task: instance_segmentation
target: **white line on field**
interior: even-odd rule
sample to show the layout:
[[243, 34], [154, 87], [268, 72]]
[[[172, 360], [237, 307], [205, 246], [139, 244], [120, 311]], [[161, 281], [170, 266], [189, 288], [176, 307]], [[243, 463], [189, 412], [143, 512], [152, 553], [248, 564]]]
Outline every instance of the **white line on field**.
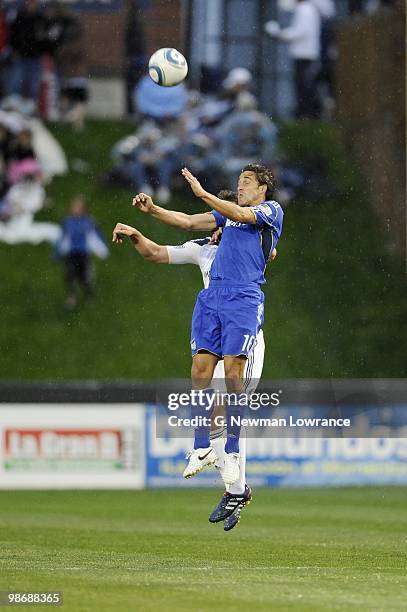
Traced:
[[[233, 569], [233, 571], [269, 571], [292, 570], [296, 571], [307, 570], [330, 571], [353, 571], [351, 570], [368, 571], [376, 570], [379, 571], [400, 570], [404, 568], [392, 567], [335, 567], [313, 566], [264, 566], [242, 567], [242, 568], [230, 566], [225, 567], [213, 566], [207, 566], [203, 567], [180, 567], [176, 568], [177, 571], [182, 570], [189, 571], [210, 571], [208, 570], [224, 571]], [[118, 568], [92, 567], [63, 567], [44, 567], [34, 568], [43, 571], [78, 571], [101, 570], [105, 571], [110, 569], [114, 570]], [[165, 568], [159, 567], [155, 568], [133, 567], [122, 567], [121, 570], [128, 571], [151, 571], [151, 569], [156, 569], [162, 571], [174, 571], [174, 568]], [[20, 568], [13, 568], [23, 571], [27, 570], [27, 566]]]

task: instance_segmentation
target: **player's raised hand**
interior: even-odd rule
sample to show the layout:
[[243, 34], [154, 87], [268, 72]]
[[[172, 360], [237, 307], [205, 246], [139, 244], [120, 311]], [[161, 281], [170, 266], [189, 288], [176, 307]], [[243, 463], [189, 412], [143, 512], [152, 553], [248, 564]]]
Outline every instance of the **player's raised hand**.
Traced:
[[134, 197], [132, 201], [132, 205], [137, 208], [142, 212], [147, 213], [151, 213], [154, 205], [152, 198], [148, 195], [144, 193], [139, 193]]
[[218, 244], [219, 241], [222, 233], [223, 229], [224, 228], [220, 227], [213, 232], [210, 239], [209, 244]]
[[137, 233], [136, 229], [130, 226], [122, 223], [117, 223], [113, 231], [112, 242], [119, 244], [123, 242], [123, 236], [126, 236], [130, 237]]
[[184, 177], [189, 184], [194, 194], [198, 197], [202, 197], [206, 192], [201, 185], [197, 178], [194, 176], [192, 174], [188, 169], [184, 167], [181, 172]]

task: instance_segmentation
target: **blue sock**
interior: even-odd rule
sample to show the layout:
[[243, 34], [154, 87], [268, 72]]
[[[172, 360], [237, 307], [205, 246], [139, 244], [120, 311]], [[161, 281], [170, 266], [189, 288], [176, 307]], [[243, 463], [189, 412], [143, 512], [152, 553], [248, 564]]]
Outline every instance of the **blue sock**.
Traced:
[[214, 389], [208, 388], [195, 392], [196, 404], [191, 404], [191, 416], [192, 418], [196, 417], [201, 418], [201, 422], [199, 426], [195, 428], [194, 449], [201, 448], [206, 448], [210, 446], [211, 416], [213, 412], [214, 406], [212, 402], [212, 397], [214, 393]]
[[[226, 408], [227, 430], [227, 438], [225, 446], [225, 453], [239, 453], [239, 443], [241, 427], [239, 419], [243, 418], [247, 401], [247, 393], [241, 393], [239, 394], [232, 394], [233, 398], [231, 398]], [[236, 421], [232, 421], [232, 417], [237, 420]]]

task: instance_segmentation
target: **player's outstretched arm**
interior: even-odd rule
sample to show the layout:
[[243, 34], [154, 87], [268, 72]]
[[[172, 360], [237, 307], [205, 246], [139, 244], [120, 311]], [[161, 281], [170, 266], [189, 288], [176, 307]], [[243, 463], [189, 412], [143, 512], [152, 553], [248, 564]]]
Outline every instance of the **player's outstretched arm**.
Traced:
[[240, 206], [232, 202], [222, 200], [206, 191], [201, 185], [196, 177], [193, 176], [187, 168], [182, 168], [182, 174], [189, 184], [194, 194], [201, 199], [212, 208], [218, 212], [223, 216], [234, 221], [244, 223], [255, 224], [257, 220], [254, 212], [249, 208]]
[[187, 230], [210, 230], [216, 228], [216, 221], [212, 213], [206, 213], [190, 215], [177, 211], [168, 210], [154, 204], [150, 196], [140, 193], [133, 198], [132, 204], [141, 211], [149, 214], [164, 223]]
[[147, 238], [138, 230], [128, 225], [120, 223], [117, 223], [113, 231], [112, 242], [119, 244], [123, 242], [123, 236], [129, 237], [134, 247], [143, 258], [154, 263], [169, 263], [168, 251], [166, 247], [158, 244]]

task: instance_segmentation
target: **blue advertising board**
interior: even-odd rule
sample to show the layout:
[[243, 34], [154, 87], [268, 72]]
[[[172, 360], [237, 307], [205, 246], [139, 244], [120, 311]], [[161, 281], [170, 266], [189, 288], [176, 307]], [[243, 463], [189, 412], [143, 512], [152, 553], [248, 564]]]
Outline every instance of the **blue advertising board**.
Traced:
[[[371, 432], [372, 437], [267, 437], [267, 431], [263, 431], [259, 436], [247, 438], [247, 456], [246, 473], [249, 484], [259, 486], [287, 487], [360, 485], [407, 484], [407, 429], [400, 429], [400, 414], [407, 415], [407, 405], [386, 409], [388, 415], [392, 411], [396, 418], [381, 436], [369, 413], [358, 417], [365, 420], [364, 426]], [[151, 487], [218, 486], [222, 484], [217, 469], [210, 468], [190, 480], [183, 479], [182, 474], [186, 464], [185, 453], [192, 448], [192, 439], [162, 434], [162, 425], [158, 428], [160, 432], [157, 437], [157, 422], [166, 418], [161, 411], [157, 413], [151, 405], [147, 410], [146, 419], [146, 484]], [[400, 437], [395, 437], [396, 432], [401, 432]]]

